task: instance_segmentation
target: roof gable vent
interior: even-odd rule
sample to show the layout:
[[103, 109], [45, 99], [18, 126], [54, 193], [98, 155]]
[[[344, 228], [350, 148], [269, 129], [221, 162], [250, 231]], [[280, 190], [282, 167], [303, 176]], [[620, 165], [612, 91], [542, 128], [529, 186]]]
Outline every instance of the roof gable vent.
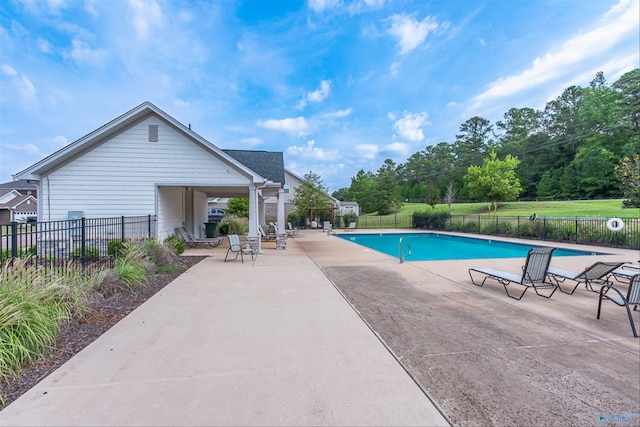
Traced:
[[151, 142], [158, 142], [158, 125], [157, 125], [152, 124], [148, 125], [148, 141]]

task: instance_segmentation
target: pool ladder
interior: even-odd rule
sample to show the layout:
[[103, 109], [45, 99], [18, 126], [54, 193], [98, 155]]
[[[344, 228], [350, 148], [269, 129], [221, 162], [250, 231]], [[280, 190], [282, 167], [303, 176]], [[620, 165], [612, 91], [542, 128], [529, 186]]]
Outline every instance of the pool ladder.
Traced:
[[411, 254], [411, 247], [409, 243], [404, 237], [400, 237], [399, 242], [399, 255], [400, 263], [404, 263], [405, 257], [403, 254], [403, 242], [405, 243], [408, 249], [406, 256], [410, 256]]

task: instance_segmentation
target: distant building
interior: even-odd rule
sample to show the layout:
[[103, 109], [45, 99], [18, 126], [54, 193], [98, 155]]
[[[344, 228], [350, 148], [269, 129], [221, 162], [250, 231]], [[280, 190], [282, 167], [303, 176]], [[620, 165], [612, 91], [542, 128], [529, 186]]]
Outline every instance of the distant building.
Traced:
[[345, 201], [341, 201], [339, 205], [339, 208], [340, 216], [343, 216], [349, 214], [354, 214], [359, 216], [360, 212], [358, 203], [357, 202]]

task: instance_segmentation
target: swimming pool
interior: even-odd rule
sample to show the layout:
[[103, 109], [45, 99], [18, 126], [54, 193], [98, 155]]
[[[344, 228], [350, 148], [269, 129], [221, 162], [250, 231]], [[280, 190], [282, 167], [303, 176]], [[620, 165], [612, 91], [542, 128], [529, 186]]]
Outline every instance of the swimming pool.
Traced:
[[[387, 254], [399, 258], [399, 247], [400, 237], [403, 241], [403, 253], [405, 261], [444, 260], [488, 258], [525, 258], [532, 245], [507, 242], [485, 239], [446, 235], [435, 233], [397, 233], [379, 234], [337, 234], [338, 237]], [[603, 254], [594, 252], [558, 248], [553, 252], [553, 256], [582, 256]], [[545, 246], [543, 243], [535, 246]]]

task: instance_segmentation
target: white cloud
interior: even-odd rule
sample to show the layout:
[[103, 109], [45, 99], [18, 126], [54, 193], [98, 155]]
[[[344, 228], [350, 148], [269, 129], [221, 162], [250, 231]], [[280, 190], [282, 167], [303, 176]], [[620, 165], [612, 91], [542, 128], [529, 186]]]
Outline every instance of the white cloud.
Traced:
[[[638, 17], [640, 13], [640, 2], [623, 0], [608, 11], [602, 25], [589, 31], [583, 32], [566, 41], [555, 50], [547, 52], [544, 56], [536, 58], [528, 68], [518, 74], [501, 78], [489, 84], [488, 89], [474, 98], [471, 109], [476, 109], [484, 105], [490, 104], [493, 100], [506, 97], [563, 78], [570, 77], [586, 67], [585, 62], [612, 51], [614, 46], [625, 39], [631, 37], [637, 37], [638, 25]], [[602, 62], [598, 61], [598, 69], [602, 69]], [[616, 61], [616, 58], [609, 57], [607, 61]]]
[[[424, 112], [416, 113], [404, 112], [402, 117], [394, 122], [393, 127], [400, 137], [411, 142], [419, 142], [424, 139], [424, 135], [422, 127], [432, 124], [428, 120], [428, 113]], [[390, 113], [388, 117], [394, 120], [395, 115]]]
[[356, 152], [358, 157], [369, 159], [374, 159], [377, 153], [380, 151], [378, 146], [374, 144], [358, 144], [354, 146], [355, 153]]
[[131, 12], [131, 20], [136, 33], [139, 39], [146, 39], [152, 29], [162, 27], [164, 21], [164, 17], [160, 6], [156, 0], [129, 0], [129, 5]]
[[97, 66], [103, 64], [108, 54], [108, 51], [103, 49], [93, 49], [89, 43], [83, 40], [76, 38], [72, 39], [72, 47], [70, 51], [66, 56], [70, 57], [78, 63], [84, 63]]
[[1, 68], [4, 75], [7, 76], [6, 90], [2, 91], [2, 102], [11, 102], [11, 104], [17, 104], [24, 108], [29, 108], [35, 106], [37, 102], [37, 97], [38, 93], [32, 81], [25, 75], [20, 75], [14, 68], [7, 64], [3, 64]]
[[25, 144], [1, 144], [0, 146], [5, 149], [17, 152], [25, 152], [31, 155], [37, 155], [41, 153], [40, 147], [30, 143]]
[[52, 139], [52, 140], [54, 143], [60, 147], [64, 147], [64, 146], [68, 145], [68, 141], [66, 137], [62, 136], [57, 136]]
[[300, 116], [296, 118], [287, 118], [278, 120], [274, 119], [269, 119], [264, 121], [260, 120], [257, 123], [258, 126], [265, 128], [284, 132], [300, 136], [307, 134], [309, 131], [309, 127], [307, 122], [304, 117]]
[[321, 102], [329, 96], [331, 85], [331, 81], [327, 80], [323, 80], [321, 83], [319, 88], [314, 91], [306, 93], [303, 98], [298, 104], [297, 109], [303, 109], [308, 102], [314, 102], [316, 103]]
[[401, 142], [394, 142], [383, 147], [383, 151], [391, 153], [395, 155], [406, 156], [411, 152], [412, 146], [409, 144]]
[[339, 158], [339, 154], [337, 150], [325, 150], [321, 148], [315, 146], [315, 140], [309, 140], [305, 146], [291, 146], [288, 148], [288, 152], [293, 155], [299, 155], [306, 158], [310, 158], [318, 160], [334, 160]]
[[340, 118], [349, 116], [352, 112], [352, 108], [347, 108], [349, 109], [340, 110], [333, 112], [325, 113], [320, 116], [322, 118], [329, 119]]
[[387, 32], [397, 39], [397, 43], [400, 49], [400, 54], [404, 55], [410, 52], [422, 44], [429, 33], [438, 29], [438, 22], [433, 18], [428, 16], [421, 21], [417, 21], [415, 16], [404, 14], [394, 14], [389, 18], [391, 25]]
[[17, 76], [17, 71], [12, 67], [8, 65], [4, 64], [1, 67], [4, 74], [9, 76], [13, 77]]
[[319, 13], [323, 12], [324, 10], [333, 9], [341, 6], [342, 4], [341, 0], [309, 0], [308, 2], [309, 8], [313, 10], [314, 12]]

